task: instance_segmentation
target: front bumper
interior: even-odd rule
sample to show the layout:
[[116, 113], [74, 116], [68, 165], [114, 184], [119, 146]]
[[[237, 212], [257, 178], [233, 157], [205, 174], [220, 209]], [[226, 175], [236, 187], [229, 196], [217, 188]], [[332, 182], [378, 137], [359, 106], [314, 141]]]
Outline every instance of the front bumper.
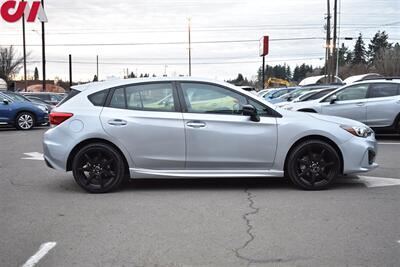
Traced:
[[341, 149], [343, 153], [343, 173], [346, 174], [371, 171], [379, 166], [375, 161], [377, 153], [377, 143], [374, 134], [366, 138], [356, 137], [352, 138], [348, 141], [342, 144]]

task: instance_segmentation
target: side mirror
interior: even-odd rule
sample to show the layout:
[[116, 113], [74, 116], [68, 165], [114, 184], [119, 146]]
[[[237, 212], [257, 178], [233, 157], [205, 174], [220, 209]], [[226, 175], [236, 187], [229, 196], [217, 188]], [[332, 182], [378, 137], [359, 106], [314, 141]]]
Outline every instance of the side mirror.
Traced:
[[5, 99], [4, 98], [3, 103], [6, 105], [10, 104], [9, 103], [9, 101]]
[[246, 116], [250, 116], [250, 120], [255, 122], [259, 122], [260, 120], [260, 118], [258, 114], [257, 113], [257, 109], [252, 105], [245, 105], [241, 108], [243, 108], [243, 115]]
[[330, 104], [334, 104], [337, 100], [337, 96], [336, 95], [332, 95], [330, 99]]
[[288, 103], [289, 102], [293, 100], [291, 96], [287, 98]]

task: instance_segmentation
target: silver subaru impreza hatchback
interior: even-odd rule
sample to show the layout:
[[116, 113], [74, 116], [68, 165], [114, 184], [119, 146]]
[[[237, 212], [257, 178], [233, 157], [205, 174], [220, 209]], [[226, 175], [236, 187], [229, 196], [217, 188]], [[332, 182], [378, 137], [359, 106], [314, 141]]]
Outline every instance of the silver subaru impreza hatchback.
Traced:
[[47, 166], [58, 170], [72, 171], [76, 182], [84, 189], [93, 193], [101, 193], [115, 190], [125, 178], [162, 178], [265, 177], [288, 177], [300, 188], [314, 190], [327, 188], [338, 175], [369, 171], [379, 166], [374, 162], [377, 148], [374, 132], [368, 127], [357, 121], [336, 117], [289, 111], [277, 108], [254, 95], [230, 84], [202, 79], [183, 78], [162, 78], [113, 80], [74, 86], [68, 96], [49, 114], [52, 128], [44, 134], [44, 155]]

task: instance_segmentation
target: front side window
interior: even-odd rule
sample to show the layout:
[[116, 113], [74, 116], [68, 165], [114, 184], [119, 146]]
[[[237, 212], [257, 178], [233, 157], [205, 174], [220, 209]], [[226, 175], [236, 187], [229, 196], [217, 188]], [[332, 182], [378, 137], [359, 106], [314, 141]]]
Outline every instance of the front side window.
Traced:
[[229, 114], [236, 115], [242, 114], [243, 111], [242, 106], [248, 103], [245, 97], [230, 90], [217, 86], [208, 84], [194, 83], [181, 83], [185, 100], [187, 107], [188, 112], [193, 113]]
[[387, 83], [377, 83], [375, 84], [371, 84], [370, 87], [370, 98], [387, 97], [398, 95], [398, 86], [397, 84]]
[[[368, 85], [369, 84], [358, 84], [360, 85], [356, 85], [350, 86], [336, 93], [337, 101], [344, 101], [353, 100], [364, 99], [367, 97]], [[331, 100], [331, 99], [333, 95], [330, 96], [323, 101], [328, 102]]]

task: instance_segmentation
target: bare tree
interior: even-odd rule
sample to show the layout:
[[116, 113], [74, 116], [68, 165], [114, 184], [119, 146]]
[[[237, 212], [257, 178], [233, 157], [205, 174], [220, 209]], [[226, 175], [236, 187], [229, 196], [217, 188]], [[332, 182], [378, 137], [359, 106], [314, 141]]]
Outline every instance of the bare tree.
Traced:
[[384, 48], [379, 50], [377, 54], [373, 65], [375, 70], [380, 74], [382, 75], [389, 76], [399, 76], [400, 74], [400, 46], [398, 43], [391, 48]]
[[0, 78], [5, 79], [3, 80], [8, 81], [10, 80], [19, 72], [23, 65], [23, 57], [17, 55], [15, 50], [13, 46], [9, 46], [11, 47], [0, 47]]

